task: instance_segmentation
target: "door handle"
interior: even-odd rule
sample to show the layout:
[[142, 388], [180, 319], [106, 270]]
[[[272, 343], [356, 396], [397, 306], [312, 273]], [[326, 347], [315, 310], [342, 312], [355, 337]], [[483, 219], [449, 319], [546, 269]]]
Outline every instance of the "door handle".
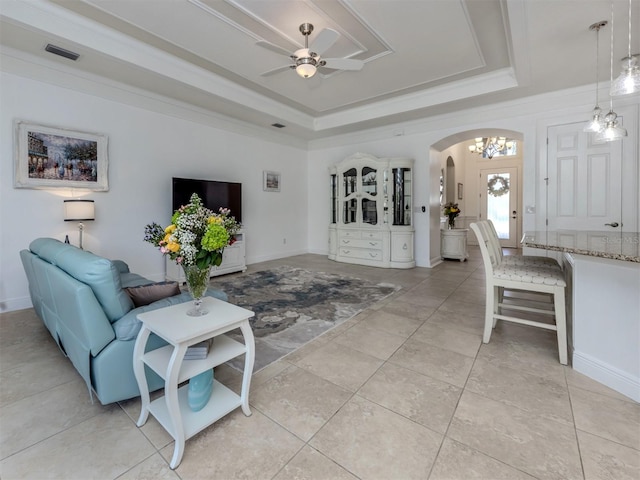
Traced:
[[619, 223], [617, 222], [613, 222], [611, 223], [605, 223], [605, 226], [610, 226], [614, 228], [618, 227], [619, 225]]

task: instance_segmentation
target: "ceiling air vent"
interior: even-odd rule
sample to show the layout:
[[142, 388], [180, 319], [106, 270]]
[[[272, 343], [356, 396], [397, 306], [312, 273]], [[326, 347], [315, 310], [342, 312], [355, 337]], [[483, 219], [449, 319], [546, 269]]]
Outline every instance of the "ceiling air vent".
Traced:
[[286, 126], [280, 123], [275, 123], [271, 125], [272, 127], [279, 128], [283, 128]]
[[78, 59], [80, 55], [76, 53], [54, 45], [52, 44], [48, 44], [45, 48], [46, 51], [56, 55], [64, 57], [74, 61]]

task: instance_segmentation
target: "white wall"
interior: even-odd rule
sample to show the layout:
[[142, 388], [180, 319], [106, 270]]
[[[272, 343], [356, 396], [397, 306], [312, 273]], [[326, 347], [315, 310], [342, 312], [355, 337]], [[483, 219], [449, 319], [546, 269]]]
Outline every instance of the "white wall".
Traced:
[[[0, 259], [0, 311], [30, 307], [27, 283], [18, 252], [27, 247], [34, 238], [46, 236], [63, 240], [66, 234], [77, 245], [78, 233], [76, 225], [63, 221], [63, 198], [82, 195], [96, 201], [96, 221], [85, 223], [84, 248], [103, 256], [124, 259], [134, 271], [157, 281], [164, 277], [164, 262], [160, 253], [151, 245], [143, 241], [145, 225], [153, 221], [167, 223], [171, 214], [171, 176], [242, 182], [243, 186], [243, 220], [247, 243], [246, 247], [248, 263], [307, 252], [307, 197], [305, 189], [307, 176], [306, 150], [282, 145], [112, 101], [8, 73], [0, 73]], [[35, 123], [105, 134], [109, 137], [109, 191], [88, 193], [63, 189], [34, 190], [13, 188], [13, 119], [26, 120]], [[262, 192], [262, 170], [281, 171], [281, 193]]]
[[[426, 267], [439, 263], [439, 218], [442, 213], [439, 204], [439, 179], [442, 157], [446, 160], [445, 150], [465, 139], [473, 138], [483, 131], [513, 131], [522, 136], [522, 230], [541, 228], [545, 218], [543, 201], [546, 172], [546, 138], [548, 126], [587, 121], [593, 108], [593, 87], [587, 86], [482, 107], [343, 136], [311, 142], [309, 158], [309, 251], [327, 254], [329, 206], [329, 192], [327, 174], [329, 166], [356, 152], [364, 152], [379, 156], [407, 156], [416, 159], [414, 190], [415, 206], [426, 206], [426, 213], [414, 213], [416, 265]], [[616, 110], [625, 111], [637, 118], [639, 114], [640, 96], [631, 95], [616, 99]], [[638, 126], [630, 131], [625, 146], [638, 152]], [[608, 98], [607, 85], [600, 92], [600, 98]], [[471, 184], [468, 180], [464, 190], [472, 195]], [[403, 131], [403, 136], [396, 136], [398, 131]], [[527, 206], [532, 213], [526, 213]]]
[[[170, 177], [183, 176], [242, 182], [248, 263], [307, 252], [327, 254], [329, 211], [328, 167], [358, 151], [380, 156], [399, 156], [415, 158], [414, 205], [419, 211], [414, 214], [416, 265], [429, 267], [439, 262], [439, 175], [442, 152], [479, 131], [494, 129], [520, 132], [523, 142], [523, 206], [537, 206], [546, 171], [546, 130], [548, 126], [587, 120], [593, 107], [593, 89], [589, 86], [420, 120], [311, 142], [307, 149], [268, 141], [265, 134], [240, 134], [237, 123], [230, 119], [228, 129], [218, 120], [214, 127], [203, 114], [181, 115], [176, 105], [145, 95], [137, 95], [145, 101], [124, 103], [107, 99], [114, 87], [94, 82], [85, 93], [6, 72], [0, 74], [0, 282], [0, 311], [29, 307], [27, 284], [18, 253], [36, 237], [47, 236], [63, 239], [66, 233], [77, 243], [77, 230], [62, 221], [62, 198], [79, 192], [52, 190], [13, 189], [13, 119], [19, 119], [56, 126], [103, 133], [109, 136], [109, 191], [86, 195], [96, 201], [97, 220], [86, 225], [85, 247], [103, 256], [125, 259], [134, 271], [153, 279], [162, 279], [164, 268], [162, 256], [142, 240], [144, 225], [152, 221], [167, 222], [171, 211]], [[282, 172], [281, 193], [262, 192], [262, 170], [274, 170]], [[615, 101], [638, 117], [640, 96], [629, 96]], [[524, 229], [536, 229], [543, 214], [538, 210], [523, 217]], [[637, 126], [625, 142], [638, 142]], [[471, 194], [470, 185], [465, 184], [465, 195]], [[606, 85], [600, 95], [606, 98]]]

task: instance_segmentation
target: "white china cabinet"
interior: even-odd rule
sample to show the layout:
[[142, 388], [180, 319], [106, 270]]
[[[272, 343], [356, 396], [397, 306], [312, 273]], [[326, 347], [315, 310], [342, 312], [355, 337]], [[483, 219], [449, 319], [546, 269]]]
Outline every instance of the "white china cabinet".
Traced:
[[368, 154], [356, 153], [332, 168], [330, 172], [330, 184], [331, 214], [329, 232], [329, 259], [344, 262], [387, 268], [411, 268], [415, 266], [414, 251], [414, 230], [412, 224], [412, 178], [413, 160], [405, 158], [378, 158]]

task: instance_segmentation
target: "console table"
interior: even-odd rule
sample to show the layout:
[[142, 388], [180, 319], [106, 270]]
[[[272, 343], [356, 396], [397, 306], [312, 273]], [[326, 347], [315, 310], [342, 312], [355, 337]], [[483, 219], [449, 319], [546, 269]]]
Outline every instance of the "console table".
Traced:
[[444, 258], [457, 259], [463, 262], [469, 257], [467, 246], [467, 241], [468, 229], [463, 229], [455, 228], [453, 229], [441, 229], [441, 257]]
[[[175, 449], [169, 466], [174, 469], [180, 464], [184, 451], [185, 441], [238, 407], [242, 407], [243, 413], [251, 416], [249, 405], [249, 390], [255, 355], [254, 338], [248, 319], [254, 316], [254, 312], [211, 297], [204, 297], [202, 306], [210, 312], [201, 317], [190, 317], [185, 314], [193, 305], [189, 302], [143, 313], [137, 316], [143, 324], [135, 343], [133, 355], [134, 372], [141, 395], [141, 412], [136, 426], [144, 426], [150, 412], [175, 440]], [[195, 412], [188, 407], [188, 384], [178, 388], [179, 384], [205, 371], [246, 353], [241, 394], [238, 395], [220, 383], [214, 380], [211, 398], [202, 410]], [[145, 372], [145, 364], [165, 380], [164, 395], [151, 402]], [[204, 340], [216, 337], [206, 359], [183, 361], [187, 348]], [[145, 353], [145, 347], [151, 332], [167, 341], [169, 345]], [[244, 337], [244, 345], [222, 334], [239, 327]]]

